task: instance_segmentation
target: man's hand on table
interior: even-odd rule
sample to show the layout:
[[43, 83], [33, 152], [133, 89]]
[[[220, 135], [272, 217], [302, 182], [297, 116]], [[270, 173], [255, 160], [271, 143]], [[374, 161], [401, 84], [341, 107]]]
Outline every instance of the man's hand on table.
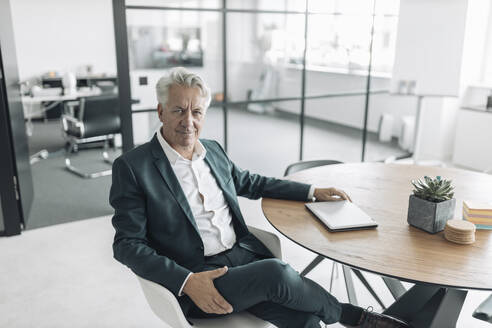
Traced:
[[316, 188], [314, 192], [314, 196], [317, 202], [318, 201], [332, 201], [347, 200], [352, 201], [350, 197], [342, 190], [331, 187], [332, 188]]
[[183, 288], [183, 292], [190, 297], [193, 302], [203, 311], [207, 313], [224, 314], [232, 313], [233, 309], [232, 306], [226, 301], [214, 286], [213, 280], [227, 273], [228, 268], [225, 265], [225, 267], [214, 270], [195, 273], [191, 274]]

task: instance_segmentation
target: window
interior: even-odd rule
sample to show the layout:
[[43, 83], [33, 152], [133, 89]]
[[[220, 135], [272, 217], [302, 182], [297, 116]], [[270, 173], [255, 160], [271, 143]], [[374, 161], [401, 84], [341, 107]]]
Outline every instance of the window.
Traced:
[[[318, 0], [309, 2], [309, 18], [308, 35], [307, 64], [308, 68], [351, 73], [359, 71], [366, 72], [368, 68], [370, 47], [370, 38], [373, 10], [371, 1], [351, 0]], [[300, 15], [290, 15], [285, 17], [285, 26], [263, 24], [259, 20], [258, 37], [269, 38], [265, 44], [269, 46], [265, 53], [266, 59], [277, 64], [302, 65], [304, 45], [304, 17]], [[397, 17], [399, 2], [387, 0], [376, 2], [373, 48], [374, 57], [371, 69], [377, 74], [390, 75], [393, 65], [397, 26]]]

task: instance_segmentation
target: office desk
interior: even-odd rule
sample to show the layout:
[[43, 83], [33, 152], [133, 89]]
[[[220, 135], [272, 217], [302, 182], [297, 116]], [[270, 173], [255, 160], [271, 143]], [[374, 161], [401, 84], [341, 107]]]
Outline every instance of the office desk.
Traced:
[[55, 95], [33, 96], [35, 97], [27, 96], [22, 96], [22, 100], [24, 111], [24, 115], [27, 120], [26, 125], [26, 131], [28, 136], [32, 136], [33, 125], [32, 124], [32, 118], [37, 115], [41, 114], [54, 107], [54, 106], [45, 107], [45, 106], [40, 105], [44, 102], [53, 102], [56, 104], [63, 102], [76, 100], [85, 97], [96, 96], [101, 94], [101, 90], [98, 88], [92, 88], [85, 90], [81, 90], [73, 94], [65, 95]]
[[98, 88], [93, 88], [85, 90], [77, 91], [76, 93], [65, 95], [64, 94], [56, 95], [32, 96], [34, 97], [28, 96], [22, 96], [22, 100], [23, 104], [32, 104], [44, 102], [56, 102], [74, 100], [78, 99], [83, 97], [96, 96], [101, 94], [101, 90]]
[[408, 198], [412, 189], [410, 181], [425, 176], [440, 176], [453, 180], [457, 202], [454, 218], [461, 218], [462, 201], [469, 199], [487, 201], [492, 200], [492, 175], [462, 170], [408, 165], [370, 163], [356, 163], [325, 166], [302, 171], [290, 176], [292, 180], [313, 184], [322, 187], [334, 186], [345, 190], [356, 204], [379, 223], [378, 229], [330, 233], [319, 220], [306, 209], [303, 202], [263, 199], [262, 208], [267, 219], [281, 233], [301, 246], [335, 261], [352, 267], [416, 284], [384, 312], [414, 322], [416, 327], [454, 327], [468, 289], [492, 290], [492, 231], [480, 230], [476, 232], [476, 244], [466, 246], [451, 243], [445, 240], [442, 232], [433, 235], [407, 225]]

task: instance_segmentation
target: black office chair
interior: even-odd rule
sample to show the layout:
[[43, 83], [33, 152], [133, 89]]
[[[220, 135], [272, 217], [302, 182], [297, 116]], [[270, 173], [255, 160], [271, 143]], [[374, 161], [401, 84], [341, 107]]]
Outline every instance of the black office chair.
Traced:
[[89, 97], [80, 99], [78, 105], [71, 104], [62, 117], [63, 130], [68, 140], [68, 147], [65, 159], [65, 166], [67, 170], [83, 178], [95, 178], [103, 176], [111, 175], [111, 169], [92, 173], [87, 173], [71, 165], [70, 154], [78, 150], [79, 144], [96, 142], [100, 141], [104, 141], [103, 159], [107, 164], [112, 164], [107, 152], [111, 140], [114, 148], [115, 144], [114, 139], [116, 133], [120, 133], [119, 103], [117, 94], [109, 94], [107, 95]]
[[284, 177], [285, 176], [295, 173], [299, 171], [304, 170], [311, 168], [328, 165], [336, 164], [340, 164], [344, 163], [336, 160], [312, 160], [310, 161], [302, 161], [291, 164], [287, 167], [284, 173]]
[[[350, 267], [343, 265], [342, 266], [349, 303], [356, 305], [358, 304], [350, 271], [354, 272], [354, 273], [382, 308], [386, 308], [382, 301], [359, 270], [350, 268]], [[288, 175], [311, 168], [327, 165], [342, 164], [342, 162], [335, 160], [313, 160], [309, 161], [302, 161], [294, 163], [288, 166], [285, 171], [284, 176]], [[399, 298], [406, 291], [402, 284], [398, 280], [391, 278], [383, 277], [383, 280], [395, 299]], [[311, 261], [301, 273], [301, 276], [305, 276], [320, 263], [326, 258], [318, 254], [313, 261]], [[335, 273], [338, 272], [337, 267], [337, 263], [333, 261], [331, 270], [330, 287], [329, 289], [331, 293]]]

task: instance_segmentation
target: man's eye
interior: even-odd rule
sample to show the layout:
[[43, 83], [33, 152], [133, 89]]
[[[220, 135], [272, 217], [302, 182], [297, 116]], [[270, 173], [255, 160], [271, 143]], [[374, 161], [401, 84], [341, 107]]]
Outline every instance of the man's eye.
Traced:
[[202, 112], [198, 110], [197, 110], [193, 112], [195, 113], [193, 114], [198, 115], [202, 115]]

